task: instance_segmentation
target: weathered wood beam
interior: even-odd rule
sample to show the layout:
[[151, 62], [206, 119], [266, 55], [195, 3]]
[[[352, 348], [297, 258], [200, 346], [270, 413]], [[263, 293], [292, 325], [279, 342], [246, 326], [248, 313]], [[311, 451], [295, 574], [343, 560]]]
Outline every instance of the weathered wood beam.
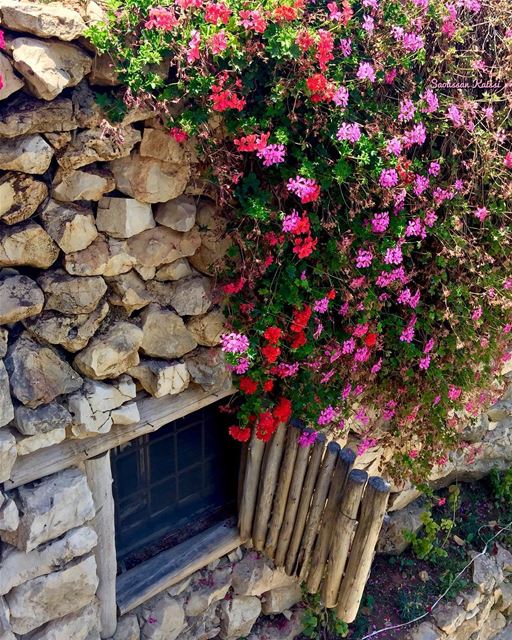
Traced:
[[245, 468], [245, 473], [239, 512], [239, 526], [241, 539], [245, 542], [251, 539], [257, 496], [265, 444], [262, 440], [258, 439], [256, 435], [256, 431], [254, 428], [248, 447], [247, 458]]

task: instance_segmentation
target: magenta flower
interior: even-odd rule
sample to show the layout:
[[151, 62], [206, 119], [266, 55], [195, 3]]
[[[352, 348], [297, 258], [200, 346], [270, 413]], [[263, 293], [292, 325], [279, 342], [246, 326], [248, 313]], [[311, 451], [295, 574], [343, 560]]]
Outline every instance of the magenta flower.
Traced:
[[420, 175], [417, 175], [415, 179], [414, 186], [413, 190], [414, 190], [415, 195], [420, 196], [427, 190], [430, 185], [430, 182], [428, 178]]
[[386, 212], [375, 213], [371, 221], [372, 232], [376, 233], [384, 233], [387, 229], [389, 225], [389, 214]]
[[349, 92], [347, 88], [341, 85], [336, 91], [333, 96], [332, 100], [336, 105], [344, 108], [347, 107], [349, 99]]
[[401, 155], [402, 149], [402, 144], [400, 140], [398, 138], [394, 137], [386, 143], [386, 149], [387, 153], [397, 156]]
[[371, 264], [374, 256], [371, 250], [367, 250], [360, 248], [356, 257], [356, 268], [368, 268]]
[[362, 80], [367, 80], [372, 83], [375, 82], [376, 76], [375, 71], [373, 67], [370, 63], [366, 62], [361, 62], [356, 75], [357, 79]]
[[400, 104], [400, 110], [398, 118], [399, 122], [408, 122], [414, 117], [416, 110], [414, 103], [409, 99], [404, 99]]
[[414, 126], [409, 131], [405, 132], [404, 137], [404, 142], [406, 147], [408, 148], [415, 144], [421, 145], [425, 143], [426, 137], [426, 129], [424, 123], [419, 123]]
[[453, 401], [457, 400], [460, 396], [462, 392], [462, 389], [454, 386], [455, 385], [450, 385], [448, 392], [448, 398]]
[[303, 431], [300, 436], [298, 440], [299, 446], [303, 447], [307, 447], [313, 445], [316, 440], [318, 436], [318, 431]]
[[328, 311], [329, 302], [330, 302], [328, 298], [325, 297], [319, 300], [318, 300], [314, 303], [313, 310], [318, 313], [322, 314]]
[[385, 188], [390, 188], [396, 186], [398, 183], [398, 175], [395, 169], [384, 169], [381, 174], [379, 180], [380, 185]]
[[282, 229], [284, 233], [292, 232], [292, 234], [300, 221], [300, 216], [296, 210], [292, 210], [292, 212], [284, 217], [282, 221]]
[[232, 353], [238, 353], [243, 354], [248, 350], [249, 346], [249, 340], [247, 336], [242, 334], [235, 333], [231, 333], [222, 335], [221, 337], [222, 351]]
[[464, 118], [459, 109], [456, 105], [452, 104], [448, 109], [446, 115], [447, 117], [452, 123], [455, 127], [462, 127], [464, 124]]
[[426, 102], [426, 107], [422, 108], [423, 113], [434, 113], [439, 107], [439, 100], [436, 94], [430, 89], [426, 89], [426, 91], [420, 97]]
[[263, 159], [263, 164], [267, 167], [272, 165], [281, 163], [284, 161], [286, 154], [286, 149], [285, 145], [281, 144], [269, 144], [264, 149], [257, 151], [257, 156], [261, 159]]
[[329, 405], [329, 406], [322, 410], [316, 422], [321, 426], [326, 425], [338, 418], [339, 414], [333, 407]]
[[361, 137], [360, 125], [356, 123], [343, 123], [340, 127], [336, 135], [337, 139], [341, 141], [346, 140], [352, 143], [356, 143]]
[[348, 57], [351, 55], [352, 49], [352, 40], [349, 38], [345, 38], [340, 40], [340, 47], [342, 54], [344, 57]]
[[489, 210], [485, 207], [480, 207], [475, 210], [474, 215], [479, 219], [482, 224], [488, 216], [489, 214]]
[[405, 50], [413, 53], [423, 48], [424, 46], [424, 38], [416, 33], [405, 33], [402, 38], [402, 44]]

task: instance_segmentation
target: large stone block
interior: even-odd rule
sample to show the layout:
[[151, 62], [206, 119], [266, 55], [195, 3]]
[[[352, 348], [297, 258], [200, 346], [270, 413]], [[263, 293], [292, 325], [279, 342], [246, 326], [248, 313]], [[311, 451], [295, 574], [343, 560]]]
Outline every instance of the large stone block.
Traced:
[[0, 324], [8, 324], [16, 322], [28, 317], [39, 314], [42, 310], [44, 303], [44, 295], [42, 291], [33, 280], [24, 275], [4, 273], [0, 272]]
[[155, 227], [155, 223], [150, 205], [133, 199], [112, 197], [107, 197], [99, 200], [96, 221], [99, 230], [115, 238], [121, 239], [128, 238], [148, 229]]
[[[177, 231], [184, 232], [190, 231], [194, 227], [196, 216], [196, 207], [195, 200], [188, 196], [180, 196], [180, 197], [165, 203], [157, 204], [155, 219], [160, 224], [171, 228]], [[147, 128], [144, 135], [146, 135]]]
[[381, 531], [377, 545], [377, 552], [385, 554], [396, 555], [403, 553], [410, 543], [405, 539], [405, 532], [408, 531], [415, 533], [424, 525], [421, 518], [426, 511], [424, 500], [420, 499], [409, 505], [403, 509], [398, 511], [393, 511], [385, 521]]
[[[4, 426], [11, 422], [14, 417], [14, 411], [11, 399], [9, 385], [9, 378], [3, 361], [0, 359], [0, 427]], [[0, 477], [2, 473], [0, 469]]]
[[192, 274], [192, 270], [188, 262], [185, 258], [181, 258], [158, 269], [154, 278], [158, 281], [175, 281], [188, 276]]
[[100, 624], [98, 610], [98, 601], [93, 602], [77, 612], [66, 615], [50, 622], [30, 635], [26, 640], [93, 640], [99, 637], [99, 630]]
[[133, 270], [128, 271], [128, 272], [108, 279], [111, 293], [109, 299], [112, 305], [123, 307], [130, 316], [135, 311], [143, 308], [151, 303], [153, 297], [147, 289], [146, 285], [140, 276]]
[[21, 512], [20, 526], [15, 534], [2, 535], [3, 540], [26, 552], [32, 551], [39, 545], [54, 539], [73, 528], [83, 524], [94, 516], [95, 512], [92, 496], [84, 473], [76, 468], [71, 468], [44, 478], [30, 485], [25, 485], [19, 488], [16, 500]]
[[136, 143], [140, 141], [140, 132], [133, 128], [128, 126], [117, 129], [117, 138], [103, 136], [101, 129], [89, 129], [79, 132], [71, 143], [58, 155], [57, 160], [60, 166], [66, 170], [76, 169], [98, 161], [109, 161], [129, 155], [131, 150]]
[[0, 178], [0, 216], [1, 222], [10, 225], [23, 221], [33, 215], [41, 203], [44, 201], [48, 194], [48, 189], [46, 184], [28, 175], [15, 172], [9, 172]]
[[16, 460], [17, 456], [16, 441], [14, 436], [6, 429], [0, 429], [0, 482], [5, 482], [10, 478], [10, 474]]
[[47, 432], [57, 428], [61, 428], [65, 429], [71, 422], [71, 416], [65, 407], [60, 404], [55, 402], [41, 406], [35, 409], [31, 409], [23, 406], [18, 406], [15, 411], [15, 423], [19, 432], [28, 436]]
[[259, 598], [251, 596], [235, 596], [230, 600], [226, 600], [221, 603], [221, 630], [219, 637], [223, 640], [234, 640], [248, 635], [261, 612], [261, 604]]
[[73, 40], [84, 33], [86, 26], [79, 13], [59, 2], [49, 4], [28, 2], [21, 0], [0, 0], [0, 14], [3, 27], [16, 31], [26, 32], [44, 38], [55, 37], [65, 41]]
[[142, 325], [143, 337], [141, 346], [146, 355], [168, 359], [179, 358], [196, 347], [197, 343], [190, 332], [186, 328], [182, 319], [172, 311], [162, 308], [154, 304], [152, 304], [142, 312]]
[[223, 599], [226, 595], [231, 585], [231, 570], [229, 567], [225, 569], [219, 569], [213, 572], [209, 578], [203, 582], [200, 580], [194, 586], [186, 601], [185, 608], [186, 615], [194, 617], [202, 614], [214, 603]]
[[181, 279], [172, 285], [172, 291], [170, 299], [171, 305], [180, 316], [197, 316], [206, 313], [212, 303], [211, 295], [212, 283], [210, 278], [202, 277], [190, 277], [192, 278]]
[[193, 381], [203, 387], [204, 389], [212, 392], [224, 388], [230, 384], [230, 374], [226, 366], [223, 352], [215, 348], [202, 348], [185, 357], [185, 361], [190, 374]]
[[24, 95], [10, 101], [0, 116], [0, 136], [9, 138], [38, 133], [51, 133], [73, 131], [78, 125], [73, 112], [73, 105], [70, 98], [58, 98], [50, 102], [40, 100]]
[[16, 531], [19, 525], [19, 511], [13, 499], [7, 497], [0, 506], [0, 531], [8, 532], [12, 532]]
[[0, 556], [0, 596], [8, 593], [11, 589], [39, 576], [46, 575], [63, 566], [75, 558], [82, 556], [90, 552], [97, 545], [97, 535], [91, 527], [83, 526], [71, 530], [62, 537], [38, 547], [27, 553], [9, 545], [3, 545]]
[[223, 261], [227, 251], [233, 242], [227, 232], [227, 221], [217, 210], [213, 204], [205, 202], [198, 209], [196, 217], [196, 223], [198, 227], [201, 238], [201, 245], [190, 260], [192, 266], [203, 273], [213, 275], [218, 268], [223, 266]]
[[99, 234], [95, 241], [84, 250], [68, 254], [64, 258], [64, 266], [67, 272], [72, 275], [85, 276], [103, 275], [112, 277], [129, 272], [136, 264], [136, 258], [128, 254], [125, 242], [109, 238]]
[[226, 318], [220, 310], [214, 310], [204, 315], [200, 315], [190, 318], [186, 324], [187, 328], [195, 338], [199, 345], [204, 346], [213, 347], [219, 344], [221, 336], [225, 331]]
[[118, 621], [117, 628], [112, 640], [140, 640], [140, 629], [136, 614], [128, 614], [121, 617]]
[[289, 609], [302, 600], [302, 594], [299, 582], [293, 584], [276, 588], [264, 593], [262, 597], [262, 611], [264, 615], [279, 614]]
[[138, 265], [145, 267], [158, 267], [165, 264], [171, 263], [183, 257], [192, 256], [199, 247], [201, 241], [198, 230], [194, 229], [187, 233], [176, 232], [168, 227], [158, 226], [152, 229], [149, 229], [128, 239], [126, 244], [127, 252], [135, 258]]
[[60, 250], [43, 228], [37, 224], [30, 222], [14, 226], [14, 227], [0, 230], [0, 267], [9, 267], [24, 266], [47, 269], [56, 261]]
[[96, 562], [93, 555], [82, 560], [73, 563], [61, 570], [29, 581], [13, 589], [6, 597], [11, 612], [11, 625], [14, 632], [18, 634], [25, 634], [41, 626], [47, 622], [65, 616], [82, 608], [93, 600], [98, 584], [98, 579], [96, 573]]
[[130, 369], [128, 373], [138, 380], [144, 389], [153, 396], [158, 398], [167, 395], [172, 395], [177, 394], [189, 387], [190, 377], [186, 364], [181, 362], [170, 362], [155, 360], [143, 360], [138, 366]]
[[287, 575], [282, 569], [273, 569], [265, 558], [259, 557], [254, 553], [250, 553], [234, 566], [232, 583], [235, 594], [246, 596], [259, 596], [273, 589], [293, 586], [297, 581], [292, 577]]
[[185, 616], [183, 606], [177, 599], [173, 598], [166, 594], [164, 594], [148, 602], [143, 608], [142, 615], [145, 622], [142, 627], [142, 640], [176, 640], [185, 626]]
[[24, 86], [24, 82], [15, 74], [9, 58], [0, 52], [0, 75], [3, 79], [3, 85], [0, 89], [0, 100], [4, 100], [17, 91], [18, 91]]
[[75, 316], [79, 314], [89, 314], [95, 310], [107, 291], [106, 283], [101, 276], [83, 277], [79, 278], [71, 276], [61, 269], [44, 273], [38, 279], [38, 283], [46, 296], [45, 311], [53, 310], [66, 315]]
[[10, 139], [0, 139], [0, 169], [16, 171], [32, 174], [43, 174], [49, 168], [54, 152], [52, 147], [46, 142], [42, 136], [36, 134]]
[[98, 234], [94, 218], [90, 210], [70, 203], [64, 204], [51, 200], [41, 213], [42, 222], [45, 229], [50, 236], [58, 245], [65, 254], [82, 250], [86, 248], [94, 241]]
[[70, 202], [80, 200], [88, 200], [97, 201], [101, 199], [105, 193], [112, 191], [115, 187], [115, 182], [109, 171], [97, 169], [95, 170], [88, 169], [65, 171], [59, 169], [56, 174], [53, 183], [52, 195], [56, 200], [64, 202]]

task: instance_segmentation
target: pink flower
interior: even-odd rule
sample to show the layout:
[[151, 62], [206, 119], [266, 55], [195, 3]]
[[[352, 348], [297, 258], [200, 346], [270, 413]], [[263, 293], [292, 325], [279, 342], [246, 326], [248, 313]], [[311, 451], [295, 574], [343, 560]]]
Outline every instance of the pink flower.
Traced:
[[328, 310], [329, 302], [330, 302], [328, 298], [323, 298], [319, 300], [318, 300], [314, 303], [313, 310], [318, 313], [322, 314], [326, 312]]
[[294, 179], [290, 178], [287, 184], [287, 189], [300, 197], [302, 203], [305, 203], [317, 200], [320, 193], [320, 186], [316, 183], [314, 179], [309, 179], [299, 176]]
[[348, 57], [351, 55], [352, 49], [352, 40], [349, 38], [345, 38], [340, 40], [340, 47], [342, 54], [344, 57]]
[[372, 83], [375, 82], [376, 77], [374, 68], [370, 63], [366, 62], [360, 62], [356, 76], [360, 80], [367, 80]]
[[414, 144], [423, 145], [426, 139], [426, 129], [424, 124], [420, 122], [414, 126], [410, 130], [405, 132], [404, 137], [404, 142], [406, 147], [409, 148]]
[[409, 99], [404, 99], [400, 104], [400, 110], [398, 118], [398, 122], [407, 122], [411, 120], [415, 115], [416, 109], [413, 102]]
[[439, 107], [439, 101], [437, 95], [430, 89], [426, 89], [426, 91], [420, 97], [426, 102], [426, 107], [422, 108], [423, 113], [432, 113], [436, 111]]
[[316, 440], [318, 436], [318, 431], [303, 431], [300, 436], [298, 440], [299, 446], [303, 447], [307, 447], [313, 445]]
[[437, 506], [444, 506], [446, 503], [446, 498], [439, 498], [437, 502]]
[[261, 159], [263, 159], [263, 165], [267, 167], [275, 164], [279, 164], [283, 162], [286, 156], [286, 149], [285, 145], [281, 144], [269, 144], [264, 149], [257, 151], [257, 156]]
[[200, 45], [200, 33], [196, 30], [191, 30], [191, 36], [190, 40], [188, 44], [187, 57], [187, 62], [190, 64], [196, 60], [200, 58], [199, 43]]
[[417, 449], [413, 449], [409, 451], [409, 457], [413, 459], [417, 458], [419, 454], [419, 452]]
[[367, 33], [372, 34], [374, 30], [375, 26], [375, 24], [374, 20], [371, 16], [365, 15], [363, 19], [363, 23], [362, 26], [365, 31], [367, 31]]
[[488, 216], [489, 214], [489, 210], [485, 207], [480, 207], [475, 210], [474, 215], [479, 219], [482, 224]]
[[[178, 23], [174, 10], [160, 7], [154, 7], [149, 10], [148, 19], [143, 26], [147, 29], [156, 29], [164, 31], [171, 31]], [[2, 48], [0, 42], [0, 48]]]
[[398, 265], [402, 263], [403, 259], [403, 256], [401, 248], [399, 245], [395, 245], [395, 247], [388, 248], [385, 253], [384, 260], [385, 264], [394, 264]]
[[507, 152], [507, 153], [504, 159], [504, 166], [509, 169], [512, 169], [512, 152]]
[[424, 41], [423, 37], [418, 34], [414, 33], [405, 33], [402, 38], [402, 44], [405, 50], [413, 53], [423, 48], [424, 46]]
[[339, 417], [338, 411], [335, 411], [333, 407], [329, 405], [329, 406], [322, 410], [316, 422], [321, 426], [328, 424], [333, 421]]
[[396, 186], [398, 183], [398, 175], [395, 169], [384, 169], [381, 173], [379, 180], [380, 185], [385, 188], [390, 188]]
[[5, 49], [6, 47], [4, 33], [0, 28], [0, 49]]
[[347, 88], [341, 85], [336, 91], [333, 96], [332, 100], [336, 105], [344, 108], [347, 107], [349, 99], [349, 92]]
[[212, 35], [209, 40], [209, 44], [213, 55], [217, 55], [223, 51], [227, 48], [228, 42], [226, 35], [224, 31], [220, 31]]
[[433, 176], [438, 176], [440, 172], [441, 166], [439, 162], [435, 161], [431, 162], [428, 169], [428, 173]]
[[462, 393], [462, 389], [454, 386], [455, 385], [450, 385], [448, 392], [448, 398], [453, 401], [458, 399]]
[[387, 153], [394, 155], [398, 157], [401, 154], [402, 150], [402, 144], [400, 140], [395, 137], [388, 141], [386, 145], [386, 149]]
[[357, 450], [357, 454], [358, 456], [362, 456], [367, 450], [373, 447], [377, 444], [377, 440], [370, 438], [364, 438], [360, 443]]
[[373, 217], [371, 221], [372, 231], [375, 233], [384, 233], [387, 229], [389, 225], [389, 214], [386, 212], [379, 212], [381, 213], [376, 213]]
[[336, 135], [337, 139], [341, 141], [346, 140], [352, 143], [356, 143], [361, 137], [360, 125], [356, 123], [343, 123], [340, 127]]
[[290, 232], [293, 233], [300, 222], [301, 218], [296, 210], [292, 210], [292, 212], [284, 217], [282, 221], [282, 231], [286, 233]]
[[420, 175], [416, 175], [414, 186], [414, 191], [415, 195], [420, 196], [429, 188], [430, 182], [428, 178]]
[[354, 352], [356, 344], [354, 338], [349, 338], [343, 342], [342, 349], [342, 353], [345, 354], [350, 354]]
[[464, 119], [458, 107], [453, 103], [448, 109], [446, 115], [447, 117], [452, 123], [455, 127], [462, 127], [464, 124]]
[[372, 262], [374, 256], [371, 250], [367, 250], [360, 248], [357, 255], [356, 260], [356, 268], [366, 268], [370, 266]]
[[244, 353], [248, 350], [249, 346], [249, 341], [248, 337], [242, 334], [234, 333], [233, 332], [228, 334], [223, 334], [221, 337], [222, 351], [232, 353]]
[[426, 370], [428, 369], [430, 365], [431, 359], [430, 355], [424, 355], [419, 361], [419, 368], [422, 370]]

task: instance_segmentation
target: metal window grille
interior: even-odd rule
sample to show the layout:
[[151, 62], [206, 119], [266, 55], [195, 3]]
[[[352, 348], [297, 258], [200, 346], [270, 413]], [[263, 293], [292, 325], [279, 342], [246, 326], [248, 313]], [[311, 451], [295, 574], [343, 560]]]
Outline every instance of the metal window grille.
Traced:
[[240, 448], [228, 435], [225, 420], [216, 405], [211, 405], [173, 422], [153, 433], [140, 437], [112, 450], [111, 457], [114, 482], [113, 486], [116, 511], [116, 540], [118, 560], [128, 568], [168, 547], [196, 534], [228, 516], [235, 514]]

